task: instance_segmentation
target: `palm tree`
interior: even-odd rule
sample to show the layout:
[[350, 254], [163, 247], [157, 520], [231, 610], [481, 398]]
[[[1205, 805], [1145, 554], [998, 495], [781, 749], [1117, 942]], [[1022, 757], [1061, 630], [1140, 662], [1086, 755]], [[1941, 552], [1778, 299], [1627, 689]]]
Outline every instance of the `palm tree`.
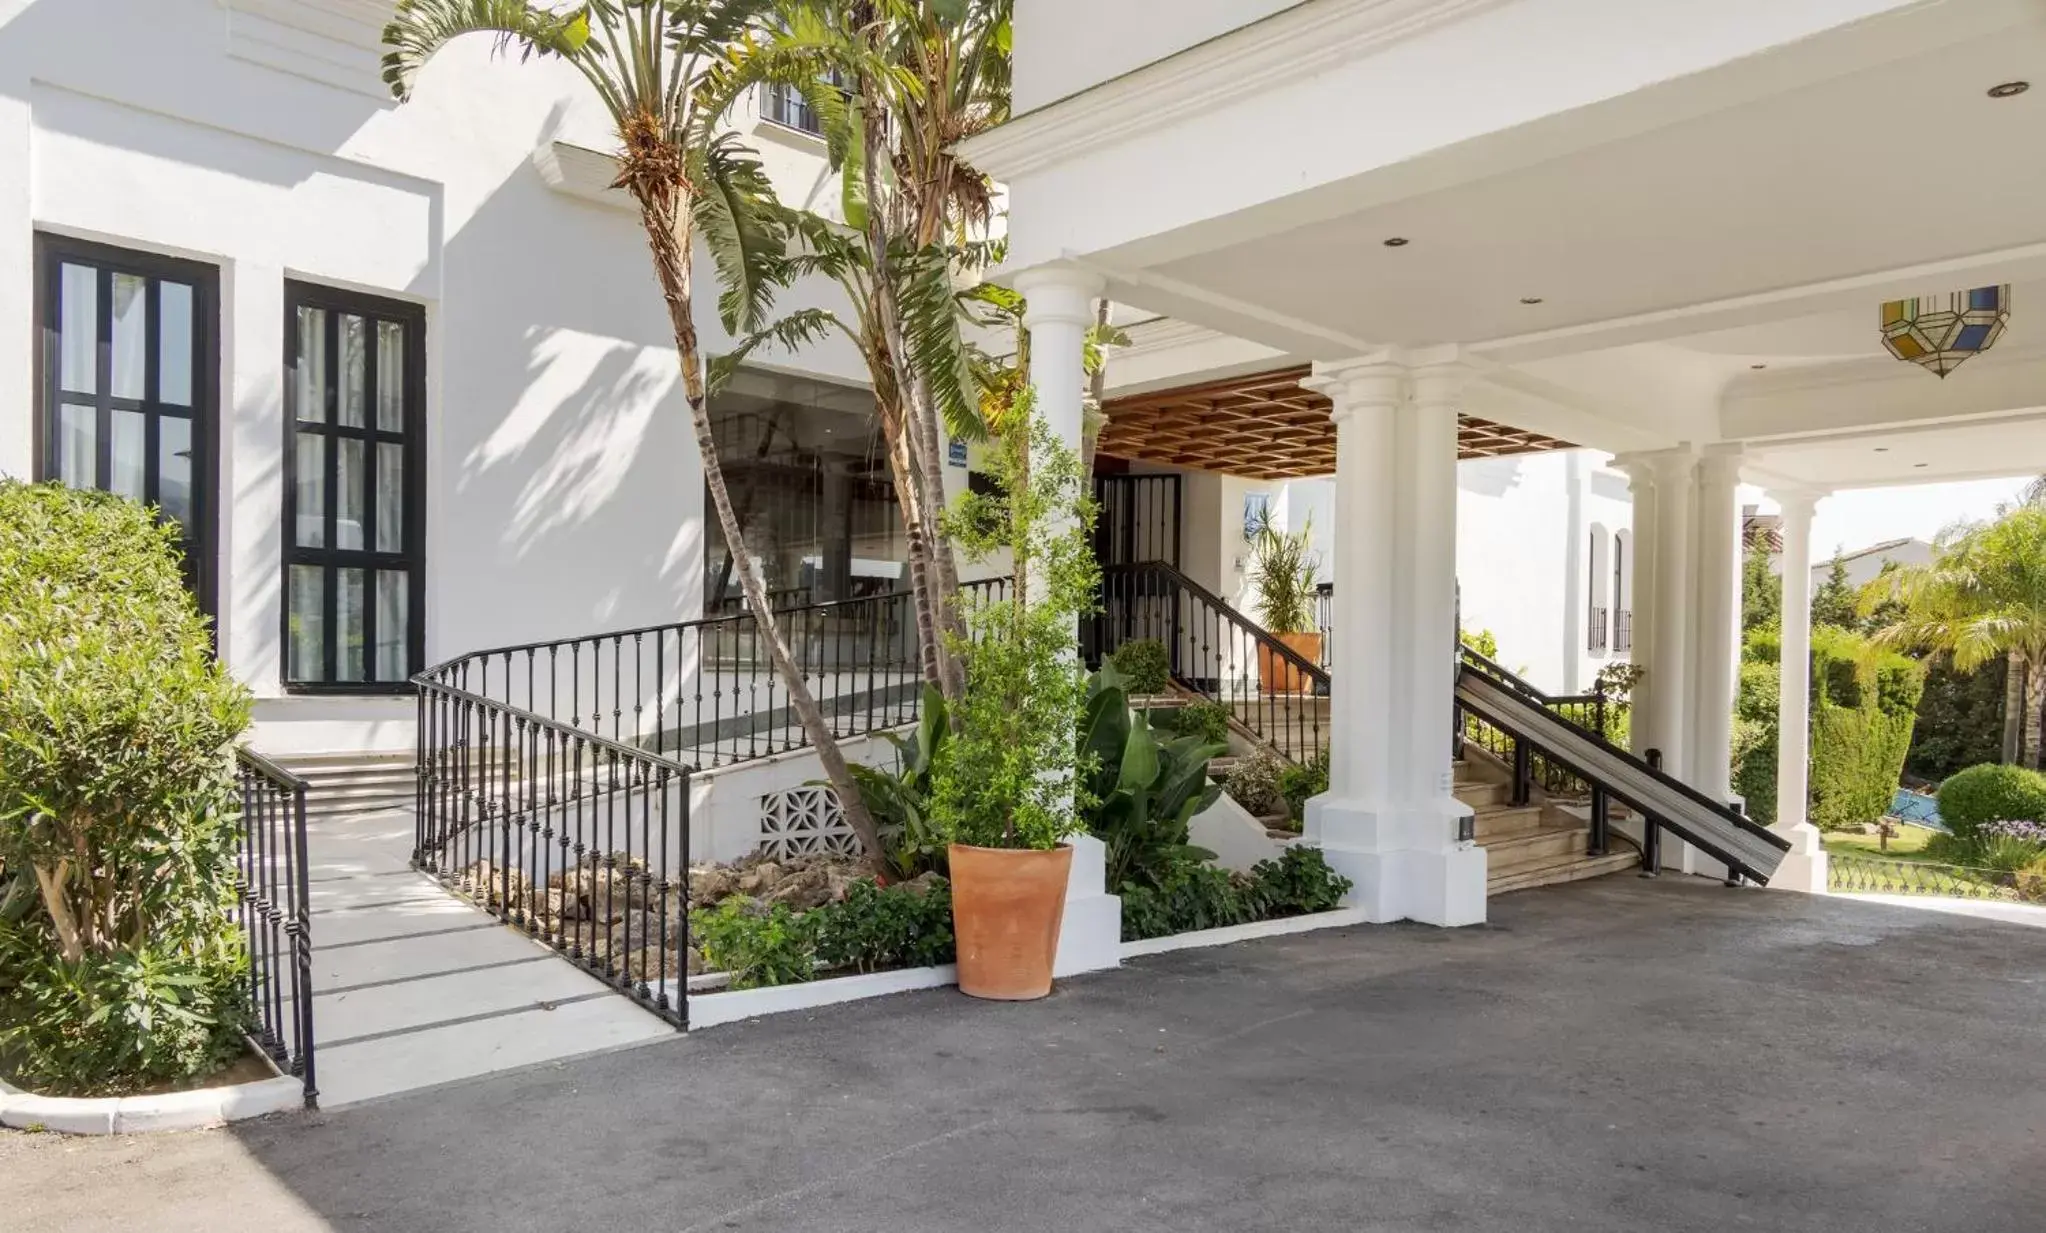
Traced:
[[725, 328], [734, 335], [754, 329], [770, 311], [787, 239], [769, 208], [773, 190], [754, 155], [720, 124], [737, 92], [730, 75], [733, 54], [774, 8], [769, 0], [587, 0], [568, 8], [536, 0], [400, 0], [385, 33], [384, 79], [401, 102], [409, 98], [422, 66], [451, 41], [473, 33], [489, 34], [525, 57], [557, 57], [580, 72], [610, 112], [619, 144], [617, 187], [629, 193], [637, 207], [671, 325], [708, 491], [762, 640], [851, 827], [872, 859], [881, 859], [881, 839], [817, 702], [797, 667], [768, 602], [762, 575], [746, 544], [724, 478], [708, 414], [706, 373], [693, 315], [693, 245], [698, 233], [705, 240], [724, 290], [717, 303]]
[[910, 568], [926, 674], [955, 703], [964, 691], [964, 670], [950, 649], [965, 632], [954, 602], [958, 591], [956, 557], [943, 521], [946, 439], [983, 440], [972, 356], [961, 332], [967, 316], [957, 289], [989, 264], [999, 247], [984, 240], [995, 209], [992, 181], [956, 158], [953, 145], [1006, 119], [1009, 107], [1010, 0], [783, 0], [774, 32], [740, 50], [731, 84], [735, 88], [772, 82], [797, 89], [818, 119], [841, 180], [844, 227], [814, 219], [795, 226], [808, 251], [798, 260], [841, 281], [852, 301], [854, 321], [840, 322], [823, 313], [800, 314], [762, 329], [749, 345], [768, 340], [795, 348], [834, 328], [850, 335], [868, 361], [910, 545]]
[[2006, 704], [2005, 762], [2039, 763], [2039, 731], [2028, 731], [2046, 690], [2046, 504], [2025, 504], [2010, 509], [1993, 522], [1963, 526], [1943, 535], [1933, 562], [1887, 571], [1864, 588], [1860, 601], [1864, 614], [1893, 599], [1902, 607], [1896, 619], [1874, 635], [1882, 643], [1945, 652], [1958, 672], [1970, 672], [1998, 656], [2009, 656], [2011, 668]]

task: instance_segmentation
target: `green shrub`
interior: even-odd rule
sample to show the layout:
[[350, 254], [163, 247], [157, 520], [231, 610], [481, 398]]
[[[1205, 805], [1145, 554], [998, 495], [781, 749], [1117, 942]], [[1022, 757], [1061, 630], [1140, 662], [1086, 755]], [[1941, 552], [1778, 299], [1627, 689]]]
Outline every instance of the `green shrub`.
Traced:
[[246, 1022], [245, 957], [232, 914], [237, 801], [231, 745], [248, 723], [249, 698], [214, 657], [206, 624], [183, 583], [175, 531], [132, 502], [101, 493], [0, 481], [0, 1049], [25, 1084], [67, 1094], [112, 1091], [202, 1075], [239, 1053]]
[[1303, 819], [1306, 801], [1328, 790], [1330, 765], [1328, 749], [1324, 749], [1306, 764], [1286, 766], [1279, 775], [1279, 787], [1290, 817], [1297, 822]]
[[[1901, 776], [1925, 673], [1916, 661], [1876, 646], [1854, 631], [1829, 627], [1813, 629], [1809, 818], [1823, 829], [1840, 829], [1875, 820], [1888, 809]], [[1774, 627], [1753, 630], [1745, 637], [1733, 729], [1731, 782], [1756, 820], [1773, 824], [1779, 751], [1780, 635]]]
[[1940, 818], [1952, 833], [1965, 840], [1973, 838], [1982, 823], [2010, 820], [2046, 821], [2046, 774], [2015, 766], [1984, 764], [1960, 770], [1942, 783], [1937, 795]]
[[1252, 905], [1243, 892], [1239, 877], [1211, 864], [1190, 862], [1175, 869], [1156, 887], [1131, 884], [1121, 887], [1123, 941], [1130, 941], [1245, 923], [1255, 919]]
[[711, 908], [694, 910], [690, 915], [691, 937], [709, 970], [728, 973], [732, 990], [806, 982], [815, 978], [818, 939], [815, 913], [797, 913], [784, 904], [765, 905], [747, 896], [733, 896]]
[[896, 749], [896, 766], [892, 772], [857, 763], [847, 766], [880, 833], [887, 862], [898, 878], [909, 879], [926, 872], [943, 872], [947, 864], [947, 843], [930, 816], [929, 806], [933, 768], [951, 733], [943, 694], [935, 685], [925, 684], [921, 715], [916, 733], [910, 738], [882, 734]]
[[1285, 812], [1290, 807], [1279, 785], [1287, 764], [1279, 756], [1267, 749], [1260, 748], [1231, 768], [1222, 789], [1245, 810], [1255, 816], [1267, 817]]
[[1248, 874], [1232, 873], [1202, 861], [1185, 861], [1175, 866], [1157, 886], [1127, 885], [1121, 887], [1123, 940], [1130, 941], [1332, 910], [1353, 885], [1329, 868], [1320, 849], [1294, 845], [1276, 859], [1259, 862]]
[[2001, 755], [2007, 659], [1993, 659], [1972, 672], [1962, 673], [1953, 668], [1949, 656], [1929, 662], [1925, 688], [1918, 709], [1913, 741], [1906, 765], [1911, 774], [1936, 783], [1969, 765], [1996, 761]]
[[1169, 730], [1179, 735], [1199, 737], [1205, 743], [1227, 747], [1230, 739], [1231, 709], [1218, 701], [1201, 700], [1176, 708], [1159, 708], [1147, 713], [1154, 727]]
[[1318, 848], [1297, 844], [1287, 848], [1278, 859], [1258, 862], [1250, 872], [1251, 894], [1256, 898], [1258, 919], [1269, 919], [1328, 911], [1337, 907], [1354, 884], [1328, 867], [1324, 853]]
[[857, 881], [848, 886], [845, 899], [814, 910], [815, 956], [826, 968], [870, 972], [894, 968], [931, 966], [953, 962], [955, 949], [949, 885], [941, 879], [932, 879], [927, 886], [909, 882], [883, 888], [870, 881]]
[[1138, 639], [1121, 644], [1109, 657], [1110, 664], [1124, 679], [1124, 684], [1130, 694], [1140, 696], [1155, 695], [1165, 691], [1170, 681], [1170, 663], [1168, 650], [1162, 641], [1154, 639]]
[[1498, 662], [1499, 650], [1496, 636], [1489, 628], [1475, 631], [1459, 630], [1460, 640], [1463, 646], [1494, 662]]
[[1221, 789], [1208, 780], [1209, 760], [1226, 750], [1226, 745], [1204, 743], [1199, 735], [1159, 739], [1142, 713], [1132, 713], [1118, 675], [1113, 670], [1097, 674], [1090, 683], [1086, 708], [1080, 729], [1077, 761], [1087, 771], [1081, 808], [1088, 831], [1105, 843], [1108, 886], [1132, 881], [1158, 887], [1169, 871], [1189, 859], [1208, 859], [1213, 854], [1189, 844], [1190, 820], [1215, 802]]

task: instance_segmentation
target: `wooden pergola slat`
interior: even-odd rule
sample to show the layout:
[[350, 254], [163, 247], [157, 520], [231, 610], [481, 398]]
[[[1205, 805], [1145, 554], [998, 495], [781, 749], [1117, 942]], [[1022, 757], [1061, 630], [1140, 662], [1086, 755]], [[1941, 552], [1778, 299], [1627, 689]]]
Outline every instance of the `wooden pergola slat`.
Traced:
[[[1336, 436], [1328, 398], [1299, 384], [1311, 370], [1302, 366], [1108, 400], [1104, 409], [1108, 417], [1098, 444], [1100, 454], [1131, 461], [1144, 461], [1261, 480], [1276, 481], [1334, 474], [1336, 462]], [[1459, 458], [1482, 458], [1574, 448], [1568, 441], [1470, 416], [1459, 416]]]

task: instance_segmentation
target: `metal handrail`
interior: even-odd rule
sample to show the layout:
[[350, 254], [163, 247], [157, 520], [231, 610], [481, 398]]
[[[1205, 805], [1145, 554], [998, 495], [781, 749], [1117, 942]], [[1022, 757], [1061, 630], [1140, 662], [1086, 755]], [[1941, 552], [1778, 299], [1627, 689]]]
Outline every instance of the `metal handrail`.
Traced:
[[234, 752], [241, 809], [237, 824], [235, 877], [238, 915], [249, 959], [249, 1000], [255, 1023], [253, 1034], [275, 1064], [300, 1079], [306, 1108], [318, 1107], [306, 812], [307, 781], [245, 746]]

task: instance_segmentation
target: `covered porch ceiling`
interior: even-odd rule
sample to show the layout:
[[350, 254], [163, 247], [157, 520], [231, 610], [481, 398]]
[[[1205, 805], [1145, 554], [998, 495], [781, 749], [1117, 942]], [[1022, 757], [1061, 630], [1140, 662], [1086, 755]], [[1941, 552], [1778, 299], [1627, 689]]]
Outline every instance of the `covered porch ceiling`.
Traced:
[[[1267, 481], [1333, 475], [1336, 465], [1336, 435], [1329, 398], [1300, 385], [1310, 367], [1301, 365], [1107, 400], [1098, 449], [1105, 456]], [[1466, 415], [1458, 418], [1459, 459], [1481, 458], [1572, 448], [1569, 442]]]

